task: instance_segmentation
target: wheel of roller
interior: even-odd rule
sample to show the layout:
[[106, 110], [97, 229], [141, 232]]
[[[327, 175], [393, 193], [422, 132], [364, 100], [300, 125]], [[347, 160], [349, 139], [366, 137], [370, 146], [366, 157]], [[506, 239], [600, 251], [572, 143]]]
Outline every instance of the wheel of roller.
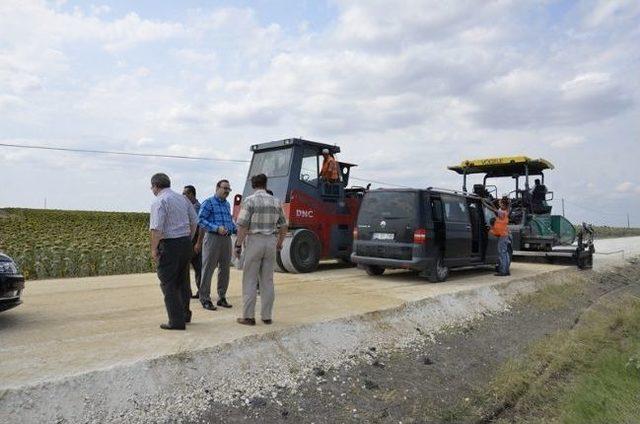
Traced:
[[321, 251], [321, 245], [319, 240], [315, 233], [309, 230], [303, 229], [299, 229], [294, 231], [291, 237], [285, 238], [280, 256], [284, 267], [289, 273], [306, 273], [315, 271], [319, 263]]
[[276, 254], [276, 260], [274, 266], [274, 270], [275, 272], [286, 273], [288, 272], [284, 266], [282, 262], [281, 253], [279, 250]]

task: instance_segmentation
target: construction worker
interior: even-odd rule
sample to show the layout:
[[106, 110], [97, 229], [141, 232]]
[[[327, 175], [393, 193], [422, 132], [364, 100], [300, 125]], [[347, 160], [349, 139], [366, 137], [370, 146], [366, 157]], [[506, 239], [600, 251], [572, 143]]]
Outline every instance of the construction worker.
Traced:
[[322, 168], [320, 173], [320, 177], [329, 182], [334, 183], [339, 182], [338, 167], [337, 163], [334, 157], [330, 153], [326, 148], [322, 150], [323, 160], [324, 158]]
[[535, 184], [532, 190], [531, 197], [533, 213], [544, 213], [547, 207], [546, 200], [547, 189], [545, 185], [541, 184], [540, 179], [535, 179]]
[[509, 252], [511, 244], [511, 238], [508, 227], [509, 219], [509, 200], [507, 197], [503, 197], [500, 201], [500, 208], [496, 213], [496, 217], [491, 227], [491, 233], [497, 237], [498, 237], [498, 255], [499, 257], [498, 268], [496, 276], [506, 276], [510, 275], [510, 257]]

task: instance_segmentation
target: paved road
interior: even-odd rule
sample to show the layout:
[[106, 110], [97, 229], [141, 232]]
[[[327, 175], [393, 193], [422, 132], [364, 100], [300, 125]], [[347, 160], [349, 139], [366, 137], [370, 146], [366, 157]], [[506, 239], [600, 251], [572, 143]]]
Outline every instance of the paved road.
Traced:
[[[55, 280], [32, 281], [27, 283], [23, 305], [0, 314], [0, 389], [31, 384], [164, 355], [223, 344], [251, 334], [258, 334], [307, 323], [329, 320], [398, 306], [406, 302], [446, 293], [495, 284], [506, 280], [494, 277], [492, 270], [482, 269], [455, 271], [447, 283], [429, 284], [414, 274], [405, 272], [389, 272], [380, 277], [369, 277], [361, 270], [328, 263], [312, 274], [276, 274], [276, 297], [274, 325], [240, 326], [234, 322], [240, 310], [240, 272], [232, 269], [229, 299], [234, 306], [231, 310], [206, 311], [195, 301], [193, 321], [186, 332], [165, 332], [157, 326], [166, 319], [161, 294], [155, 274], [142, 274]], [[528, 277], [563, 267], [556, 265], [526, 263], [515, 263], [510, 279]], [[605, 240], [596, 247], [604, 252], [627, 248], [627, 256], [640, 253], [640, 237], [621, 240]], [[620, 260], [621, 254], [595, 258], [609, 261]]]

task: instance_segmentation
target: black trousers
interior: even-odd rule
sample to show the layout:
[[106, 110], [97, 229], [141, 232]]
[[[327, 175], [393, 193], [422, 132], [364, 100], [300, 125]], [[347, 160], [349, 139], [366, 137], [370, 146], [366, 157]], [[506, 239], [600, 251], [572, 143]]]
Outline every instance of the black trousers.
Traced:
[[[199, 254], [192, 253], [191, 264], [194, 270], [195, 276], [195, 283], [198, 292], [200, 289], [201, 281], [202, 259], [202, 252], [198, 253]], [[198, 238], [198, 233], [196, 230], [196, 234], [191, 243], [195, 246]], [[190, 288], [190, 295], [191, 293], [191, 287], [189, 284]]]
[[168, 315], [169, 325], [176, 327], [184, 327], [186, 319], [190, 318], [191, 313], [189, 307], [190, 300], [189, 271], [189, 265], [192, 255], [192, 243], [190, 237], [183, 237], [172, 239], [164, 239], [160, 241], [159, 246], [160, 257], [158, 263], [157, 270], [157, 274], [160, 281], [160, 286], [164, 296], [164, 300]]

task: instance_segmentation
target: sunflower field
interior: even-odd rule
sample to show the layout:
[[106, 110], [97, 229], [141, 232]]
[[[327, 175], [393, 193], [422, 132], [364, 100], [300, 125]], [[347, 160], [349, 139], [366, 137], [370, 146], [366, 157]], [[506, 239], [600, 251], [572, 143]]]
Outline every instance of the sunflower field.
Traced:
[[56, 278], [151, 272], [155, 269], [149, 253], [149, 213], [139, 213], [47, 210], [29, 209], [10, 209], [0, 209], [0, 250], [13, 258], [26, 279]]

